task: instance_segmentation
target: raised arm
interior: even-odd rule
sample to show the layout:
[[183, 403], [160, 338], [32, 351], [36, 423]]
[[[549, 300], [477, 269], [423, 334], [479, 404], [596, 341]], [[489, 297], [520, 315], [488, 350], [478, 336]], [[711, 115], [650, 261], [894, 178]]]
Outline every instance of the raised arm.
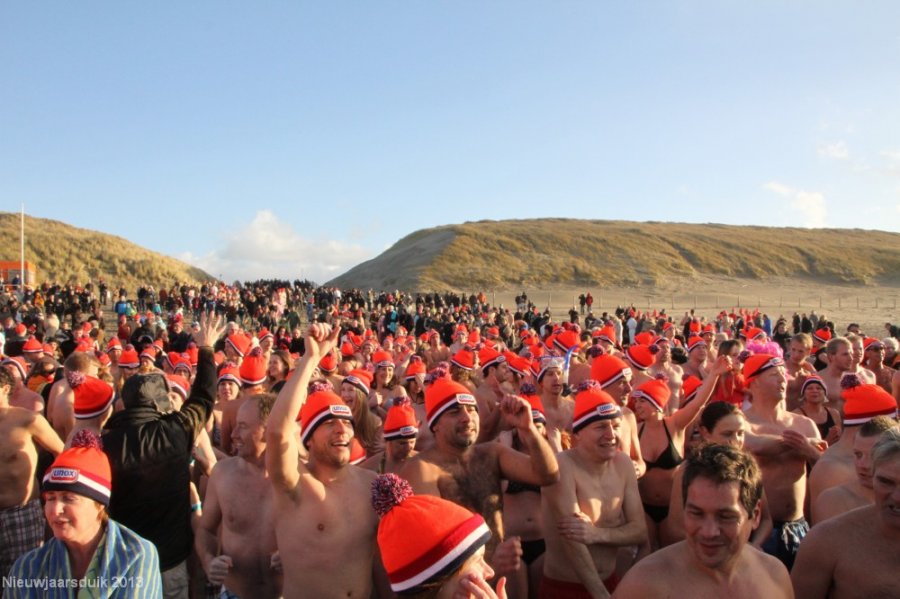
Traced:
[[219, 316], [208, 318], [202, 314], [200, 322], [200, 329], [193, 337], [199, 348], [197, 373], [191, 389], [190, 396], [180, 411], [171, 415], [181, 420], [190, 435], [192, 445], [204, 427], [212, 411], [216, 390], [216, 369], [214, 361], [212, 345], [224, 331], [224, 324]]
[[501, 401], [498, 410], [503, 416], [508, 424], [515, 426], [519, 437], [528, 450], [527, 455], [496, 443], [501, 473], [506, 479], [542, 486], [552, 484], [559, 480], [559, 468], [554, 450], [538, 431], [533, 422], [530, 405], [524, 398], [507, 394]]
[[308, 329], [304, 340], [306, 352], [279, 393], [271, 412], [266, 428], [267, 449], [266, 454], [266, 468], [275, 488], [287, 492], [292, 492], [299, 481], [299, 450], [295, 433], [297, 417], [307, 397], [307, 388], [312, 374], [321, 359], [336, 345], [340, 331], [324, 324], [313, 324]]
[[677, 410], [672, 416], [675, 427], [680, 430], [685, 430], [694, 422], [712, 395], [720, 377], [732, 369], [732, 361], [730, 356], [719, 356], [698, 389], [694, 400]]

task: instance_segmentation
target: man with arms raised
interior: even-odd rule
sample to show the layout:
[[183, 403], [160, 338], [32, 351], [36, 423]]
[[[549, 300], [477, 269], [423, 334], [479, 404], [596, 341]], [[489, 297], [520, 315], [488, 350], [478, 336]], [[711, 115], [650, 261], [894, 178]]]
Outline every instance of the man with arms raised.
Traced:
[[[314, 324], [308, 329], [305, 339], [306, 352], [278, 396], [266, 426], [266, 466], [274, 491], [274, 519], [277, 543], [284, 573], [285, 597], [368, 599], [371, 591], [377, 517], [369, 502], [360, 500], [368, 495], [376, 473], [349, 465], [351, 440], [353, 436], [351, 411], [339, 396], [329, 391], [317, 391], [307, 396], [307, 385], [319, 361], [335, 347], [340, 331], [324, 324]], [[295, 422], [299, 411], [301, 422], [301, 441], [308, 451], [309, 461], [300, 463]], [[335, 565], [340, 563], [340, 576], [335, 576]]]
[[893, 428], [883, 434], [873, 449], [873, 477], [874, 505], [859, 508], [816, 525], [804, 541], [791, 576], [797, 597], [806, 598], [856, 599], [893, 598], [900, 597], [900, 578], [897, 574], [900, 569], [900, 430]]
[[596, 381], [585, 381], [580, 392], [576, 396], [573, 427], [575, 441], [574, 448], [559, 454], [560, 481], [543, 490], [541, 507], [545, 525], [546, 550], [540, 596], [549, 599], [561, 599], [571, 597], [607, 597], [616, 585], [615, 570], [618, 547], [643, 544], [646, 540], [646, 528], [633, 465], [629, 457], [618, 449], [622, 418], [621, 410], [610, 395], [604, 392]]
[[435, 495], [462, 505], [482, 515], [493, 533], [486, 552], [487, 560], [499, 574], [509, 573], [519, 568], [521, 551], [519, 538], [503, 539], [501, 478], [532, 485], [544, 486], [558, 481], [558, 467], [553, 450], [537, 429], [532, 419], [531, 405], [523, 398], [507, 394], [501, 401], [498, 409], [508, 425], [515, 427], [519, 439], [528, 450], [528, 456], [499, 443], [475, 444], [479, 431], [479, 415], [475, 398], [466, 387], [450, 379], [440, 377], [426, 391], [427, 426], [434, 432], [435, 446], [410, 459], [401, 471], [400, 476], [408, 480], [417, 494]]
[[[654, 597], [701, 597], [760, 598], [773, 599], [794, 597], [786, 568], [774, 558], [748, 546], [751, 531], [759, 524], [762, 483], [759, 468], [751, 456], [733, 447], [722, 445], [707, 445], [687, 459], [683, 481], [685, 540], [669, 546], [643, 559], [628, 572], [614, 594], [617, 599], [642, 599]], [[799, 595], [812, 598], [818, 595]]]
[[773, 521], [773, 534], [763, 545], [763, 550], [777, 557], [790, 569], [799, 544], [810, 528], [803, 515], [807, 476], [807, 464], [815, 464], [824, 448], [817, 428], [811, 418], [785, 411], [786, 378], [783, 359], [769, 354], [755, 354], [744, 363], [744, 373], [752, 398], [752, 407], [745, 412], [752, 434], [747, 436], [745, 445], [758, 459]]
[[44, 531], [44, 521], [39, 497], [33, 495], [37, 455], [33, 440], [57, 456], [63, 449], [63, 442], [42, 416], [30, 410], [9, 406], [9, 395], [14, 384], [13, 376], [5, 368], [0, 368], [0, 538], [0, 578], [5, 577], [15, 561], [21, 555], [41, 545]]
[[271, 560], [277, 549], [274, 528], [272, 488], [265, 470], [266, 422], [275, 400], [274, 394], [261, 394], [248, 398], [238, 410], [236, 425], [232, 433], [233, 446], [237, 455], [218, 462], [213, 470], [208, 483], [201, 517], [195, 540], [197, 553], [211, 583], [223, 586], [221, 597], [227, 599], [242, 597], [276, 598], [281, 596], [281, 576], [272, 571]]

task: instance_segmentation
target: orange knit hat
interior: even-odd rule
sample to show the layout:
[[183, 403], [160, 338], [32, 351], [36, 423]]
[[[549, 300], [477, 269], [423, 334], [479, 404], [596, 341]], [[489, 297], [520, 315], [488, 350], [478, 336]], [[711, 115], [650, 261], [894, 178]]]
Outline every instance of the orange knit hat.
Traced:
[[897, 403], [893, 396], [877, 384], [862, 384], [858, 376], [854, 373], [844, 374], [841, 380], [841, 397], [845, 400], [843, 425], [848, 426], [861, 425], [877, 416], [883, 415], [896, 419], [898, 414]]
[[411, 405], [410, 400], [406, 397], [394, 399], [394, 403], [388, 411], [383, 426], [383, 436], [385, 441], [391, 441], [401, 439], [415, 439], [418, 433], [417, 422], [416, 415]]
[[418, 375], [426, 375], [426, 368], [424, 362], [420, 356], [415, 355], [411, 356], [405, 372], [404, 379], [408, 381], [414, 378]]
[[470, 371], [475, 369], [475, 355], [473, 351], [462, 349], [451, 357], [451, 363], [462, 369]]
[[671, 395], [671, 391], [667, 383], [664, 379], [657, 378], [639, 385], [630, 395], [634, 398], [639, 398], [647, 400], [657, 411], [664, 412]]
[[120, 368], [135, 369], [140, 366], [140, 362], [138, 354], [134, 349], [125, 349], [121, 355], [118, 364]]
[[251, 386], [260, 385], [266, 381], [268, 364], [261, 348], [256, 347], [245, 356], [241, 363], [240, 370], [240, 379], [243, 384]]
[[370, 392], [371, 387], [373, 380], [373, 374], [367, 370], [361, 369], [354, 369], [344, 378], [343, 382], [350, 384], [357, 388], [367, 396]]
[[74, 414], [76, 419], [87, 419], [94, 418], [104, 413], [113, 402], [114, 394], [111, 386], [97, 378], [88, 376], [81, 372], [66, 370], [65, 375], [67, 381], [74, 393]]
[[456, 405], [464, 405], [477, 406], [476, 400], [467, 387], [448, 378], [440, 378], [425, 390], [425, 401], [427, 421], [427, 426], [431, 429], [439, 417], [446, 411]]
[[90, 498], [108, 507], [111, 493], [111, 467], [106, 454], [102, 451], [99, 437], [84, 428], [76, 434], [72, 441], [72, 446], [58, 455], [44, 476], [41, 491], [68, 491]]
[[573, 416], [573, 433], [577, 433], [586, 426], [598, 420], [607, 420], [623, 416], [622, 412], [611, 396], [605, 392], [597, 381], [588, 379], [578, 385]]
[[616, 356], [605, 354], [594, 359], [591, 365], [591, 378], [599, 382], [602, 388], [606, 388], [620, 379], [625, 376], [631, 374], [631, 370], [626, 362]]
[[308, 441], [317, 427], [328, 419], [337, 418], [353, 422], [351, 410], [338, 395], [330, 391], [318, 391], [309, 395], [306, 401], [300, 410], [299, 419], [301, 423], [301, 441], [305, 447], [308, 447]]
[[438, 581], [457, 570], [480, 548], [490, 539], [491, 533], [482, 517], [453, 502], [432, 495], [414, 495], [408, 482], [394, 474], [385, 474], [377, 477], [372, 485], [372, 505], [381, 518], [378, 529], [377, 539], [382, 559], [392, 590], [400, 594], [413, 594], [424, 590], [427, 583]]

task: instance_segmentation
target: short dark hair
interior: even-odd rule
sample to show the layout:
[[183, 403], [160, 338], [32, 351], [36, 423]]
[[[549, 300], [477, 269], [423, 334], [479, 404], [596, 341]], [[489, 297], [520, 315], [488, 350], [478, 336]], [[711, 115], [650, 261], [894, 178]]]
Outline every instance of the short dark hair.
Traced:
[[701, 413], [700, 419], [700, 423], [707, 431], [712, 432], [718, 422], [722, 419], [730, 415], [739, 415], [743, 417], [743, 414], [737, 406], [731, 403], [722, 401], [717, 401], [707, 405]]
[[876, 416], [861, 425], [858, 432], [858, 435], [866, 438], [879, 436], [886, 431], [891, 429], [897, 426], [897, 421], [888, 416]]
[[692, 482], [697, 478], [705, 478], [718, 485], [734, 482], [739, 484], [739, 501], [750, 517], [758, 505], [762, 494], [762, 481], [760, 469], [755, 460], [749, 453], [724, 445], [708, 444], [702, 446], [689, 457], [684, 471], [682, 486], [682, 497], [685, 504], [687, 503], [688, 490]]

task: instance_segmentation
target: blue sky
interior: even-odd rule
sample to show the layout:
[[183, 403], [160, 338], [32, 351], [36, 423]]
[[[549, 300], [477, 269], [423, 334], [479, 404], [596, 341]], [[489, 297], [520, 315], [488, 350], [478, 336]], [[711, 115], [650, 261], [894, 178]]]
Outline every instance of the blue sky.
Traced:
[[50, 218], [118, 235], [151, 249], [189, 261], [227, 279], [261, 276], [304, 276], [323, 282], [421, 228], [481, 219], [560, 217], [900, 230], [900, 2], [463, 2], [8, 2], [0, 7], [0, 209]]

